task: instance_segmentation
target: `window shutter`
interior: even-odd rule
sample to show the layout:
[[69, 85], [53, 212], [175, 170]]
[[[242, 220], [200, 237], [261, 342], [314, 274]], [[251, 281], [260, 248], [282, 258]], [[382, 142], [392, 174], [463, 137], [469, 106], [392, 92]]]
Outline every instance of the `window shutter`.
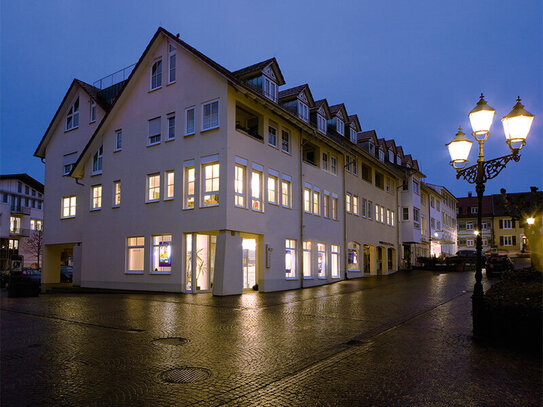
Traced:
[[515, 225], [515, 221], [513, 218], [512, 223], [512, 227], [514, 230], [516, 226]]
[[516, 244], [516, 236], [512, 236], [512, 243], [514, 247]]
[[156, 118], [149, 121], [149, 137], [161, 134], [161, 133], [160, 124], [161, 126], [160, 118]]
[[503, 229], [503, 221], [501, 218], [499, 221], [499, 229]]
[[503, 246], [504, 244], [504, 240], [503, 236], [500, 236], [500, 246]]

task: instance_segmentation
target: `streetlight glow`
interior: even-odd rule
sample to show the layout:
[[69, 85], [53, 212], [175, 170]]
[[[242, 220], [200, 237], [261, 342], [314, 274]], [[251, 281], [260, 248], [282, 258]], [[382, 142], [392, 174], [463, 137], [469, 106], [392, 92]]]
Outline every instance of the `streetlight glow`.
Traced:
[[523, 147], [526, 141], [527, 136], [530, 130], [534, 117], [531, 113], [527, 112], [524, 107], [520, 102], [520, 97], [518, 97], [517, 102], [510, 113], [502, 118], [502, 122], [507, 142], [511, 149], [513, 149], [512, 143], [520, 143], [519, 150]]
[[526, 223], [529, 225], [533, 225], [535, 222], [535, 218], [531, 217], [530, 217], [526, 219]]
[[458, 132], [453, 140], [446, 145], [448, 148], [451, 159], [451, 162], [455, 168], [460, 168], [455, 165], [467, 164], [469, 155], [473, 142], [462, 132], [462, 128], [460, 126]]
[[480, 99], [475, 108], [470, 111], [469, 116], [470, 121], [474, 134], [477, 135], [484, 134], [486, 138], [486, 136], [489, 132], [495, 113], [495, 109], [489, 106], [485, 100], [483, 94], [481, 93]]

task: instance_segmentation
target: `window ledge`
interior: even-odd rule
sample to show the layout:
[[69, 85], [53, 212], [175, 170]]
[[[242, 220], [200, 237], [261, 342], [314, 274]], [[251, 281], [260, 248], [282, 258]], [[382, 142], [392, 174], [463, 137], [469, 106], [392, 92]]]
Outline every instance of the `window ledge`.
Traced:
[[88, 211], [93, 212], [99, 211], [103, 208], [100, 207], [98, 208], [92, 208]]
[[148, 92], [149, 93], [151, 93], [158, 90], [162, 88], [162, 84], [161, 86], [159, 86], [155, 88], [150, 89]]
[[268, 201], [268, 204], [276, 206], [280, 206], [279, 205], [278, 203]]
[[152, 271], [148, 274], [155, 275], [171, 275], [171, 271]]
[[114, 205], [113, 204], [112, 209], [120, 208], [120, 205]]
[[135, 275], [143, 275], [144, 273], [144, 271], [142, 270], [140, 271], [125, 271], [124, 274]]
[[203, 129], [199, 132], [201, 133], [216, 129], [217, 129], [221, 126], [219, 125], [217, 126], [212, 127], [205, 129]]
[[116, 149], [112, 152], [116, 153], [122, 151], [122, 149], [120, 148], [118, 149]]
[[189, 133], [185, 133], [184, 136], [185, 137], [191, 136], [196, 134], [194, 133], [196, 132], [193, 132]]
[[170, 82], [169, 83], [168, 81], [167, 86], [172, 85], [176, 83], [176, 80]]
[[155, 146], [161, 144], [160, 140], [159, 142], [152, 143], [148, 143], [146, 146], [146, 147], [150, 147]]
[[164, 198], [164, 201], [173, 201], [174, 199], [174, 197], [167, 197], [169, 198]]
[[213, 207], [217, 207], [220, 205], [218, 204], [213, 204], [209, 205], [201, 205], [200, 208], [206, 208]]
[[153, 200], [148, 200], [144, 203], [148, 204], [160, 202], [160, 199], [157, 199]]
[[325, 280], [328, 278], [326, 277], [318, 277], [319, 280]]
[[95, 120], [89, 121], [89, 124], [95, 123], [96, 122], [96, 118]]
[[311, 276], [304, 276], [303, 279], [306, 280], [313, 280], [313, 277]]
[[78, 126], [74, 127], [73, 127], [69, 129], [65, 129], [64, 133], [66, 133], [70, 132], [74, 130], [76, 130], [80, 127]]
[[285, 280], [290, 281], [298, 281], [298, 278], [296, 277], [285, 277]]
[[67, 216], [59, 218], [62, 220], [63, 219], [72, 219], [76, 217], [77, 216]]
[[93, 172], [92, 171], [91, 176], [95, 176], [102, 175], [102, 171], [95, 171], [97, 172]]
[[286, 153], [284, 154], [292, 155], [292, 153], [288, 151], [286, 151], [283, 149], [281, 149], [281, 152]]
[[192, 207], [184, 207], [183, 210], [193, 210], [196, 208]]

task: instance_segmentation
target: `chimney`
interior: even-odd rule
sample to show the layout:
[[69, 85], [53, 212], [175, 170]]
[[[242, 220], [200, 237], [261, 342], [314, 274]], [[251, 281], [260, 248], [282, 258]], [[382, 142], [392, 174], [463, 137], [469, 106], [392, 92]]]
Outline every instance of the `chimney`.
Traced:
[[472, 192], [468, 192], [468, 197], [472, 197]]

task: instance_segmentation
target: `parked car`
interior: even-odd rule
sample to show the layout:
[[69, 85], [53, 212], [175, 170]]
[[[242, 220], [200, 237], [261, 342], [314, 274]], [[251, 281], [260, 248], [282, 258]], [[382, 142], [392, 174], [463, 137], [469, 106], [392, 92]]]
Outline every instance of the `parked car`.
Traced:
[[491, 277], [497, 274], [500, 274], [505, 271], [512, 271], [514, 268], [513, 262], [511, 260], [507, 255], [496, 255], [492, 254], [488, 259], [486, 265], [486, 273], [487, 277]]
[[23, 269], [23, 275], [33, 280], [41, 281], [41, 271], [37, 269], [30, 268], [27, 268]]
[[63, 283], [71, 283], [72, 281], [73, 274], [73, 270], [72, 266], [61, 266], [60, 273], [60, 282]]
[[[472, 269], [476, 267], [476, 261], [477, 255], [476, 250], [458, 250], [455, 256], [451, 256], [446, 258], [446, 263], [449, 268], [450, 269], [462, 271], [466, 269], [472, 268]], [[486, 256], [482, 253], [482, 267], [485, 267], [486, 260]]]

